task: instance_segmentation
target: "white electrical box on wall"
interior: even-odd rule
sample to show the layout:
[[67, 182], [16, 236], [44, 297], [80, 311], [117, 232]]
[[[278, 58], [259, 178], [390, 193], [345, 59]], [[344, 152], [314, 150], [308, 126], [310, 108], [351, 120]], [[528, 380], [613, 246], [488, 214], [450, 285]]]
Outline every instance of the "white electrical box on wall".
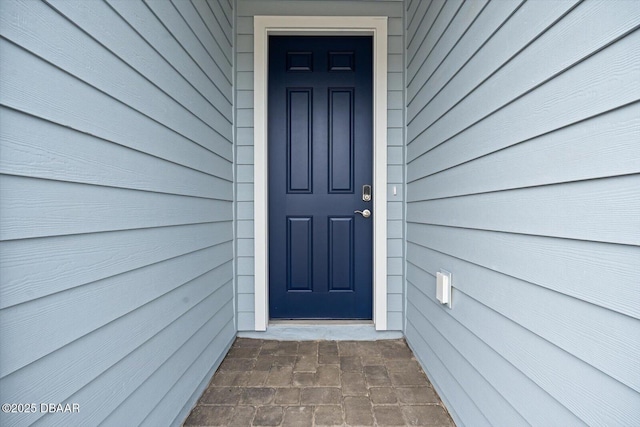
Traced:
[[451, 309], [451, 273], [445, 270], [441, 270], [437, 274], [437, 299], [441, 304], [446, 305]]

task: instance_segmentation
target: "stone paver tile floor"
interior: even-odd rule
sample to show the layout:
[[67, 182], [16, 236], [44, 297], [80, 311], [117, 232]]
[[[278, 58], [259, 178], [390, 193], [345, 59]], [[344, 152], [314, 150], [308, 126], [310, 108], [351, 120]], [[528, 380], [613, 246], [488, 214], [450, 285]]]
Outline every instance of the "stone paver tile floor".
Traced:
[[205, 391], [183, 426], [393, 426], [455, 426], [438, 396], [403, 339], [374, 341], [278, 341], [238, 338], [235, 342]]

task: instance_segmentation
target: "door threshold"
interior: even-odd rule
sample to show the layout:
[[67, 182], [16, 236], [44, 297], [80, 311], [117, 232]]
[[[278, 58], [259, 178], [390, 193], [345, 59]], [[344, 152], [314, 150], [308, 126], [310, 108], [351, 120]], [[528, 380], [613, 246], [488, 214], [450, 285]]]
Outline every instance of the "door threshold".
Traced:
[[317, 341], [321, 340], [350, 341], [371, 341], [387, 339], [398, 339], [404, 336], [402, 331], [377, 331], [372, 321], [334, 320], [279, 320], [270, 321], [266, 331], [239, 331], [236, 336], [246, 338], [263, 339], [287, 341]]
[[362, 320], [340, 319], [276, 319], [269, 321], [269, 326], [276, 325], [373, 325], [373, 320]]

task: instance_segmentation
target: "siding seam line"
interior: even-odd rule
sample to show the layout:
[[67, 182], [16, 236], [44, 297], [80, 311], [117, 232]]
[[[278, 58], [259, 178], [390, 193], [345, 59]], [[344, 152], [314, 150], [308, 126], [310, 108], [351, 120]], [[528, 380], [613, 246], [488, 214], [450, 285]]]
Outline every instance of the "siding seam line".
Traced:
[[[640, 103], [640, 100], [635, 100], [609, 109], [601, 111], [586, 117], [581, 118], [572, 122], [564, 124], [556, 128], [537, 134], [516, 142], [508, 146], [504, 146], [476, 157], [423, 176], [412, 180], [406, 184], [410, 184], [425, 178], [447, 171], [474, 161], [517, 146], [551, 134], [573, 126], [575, 126], [596, 118]], [[423, 156], [427, 154], [439, 146], [447, 142], [448, 141], [443, 141], [442, 143], [422, 153], [407, 163], [409, 165]], [[456, 136], [455, 134], [450, 139]]]
[[[67, 129], [98, 140], [116, 145], [122, 148], [131, 150], [138, 153], [175, 165], [212, 177], [219, 178], [226, 181], [229, 181], [229, 179], [215, 175], [175, 161], [165, 158], [159, 156], [125, 144], [99, 136], [83, 130], [74, 127], [67, 124], [57, 122], [45, 117], [40, 116], [28, 111], [22, 110], [13, 106], [0, 103], [0, 108], [5, 108], [24, 115]], [[232, 164], [231, 160], [225, 158], [214, 152], [207, 150], [223, 161]]]
[[145, 230], [160, 228], [177, 227], [193, 225], [210, 224], [232, 222], [232, 219], [225, 219], [223, 220], [213, 221], [191, 222], [175, 224], [171, 224], [146, 227], [141, 227], [118, 229], [83, 232], [79, 232], [68, 234], [45, 235], [20, 238], [2, 239], [0, 242], [22, 241], [29, 240], [60, 237], [73, 236], [87, 235], [104, 233], [130, 231]]

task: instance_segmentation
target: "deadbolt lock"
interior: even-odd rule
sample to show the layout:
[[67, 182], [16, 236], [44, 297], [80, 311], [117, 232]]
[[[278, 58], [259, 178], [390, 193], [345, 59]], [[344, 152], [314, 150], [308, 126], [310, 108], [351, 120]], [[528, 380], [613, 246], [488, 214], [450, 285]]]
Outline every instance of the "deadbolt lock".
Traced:
[[363, 185], [362, 192], [362, 200], [367, 202], [371, 201], [372, 197], [371, 189], [371, 185]]

